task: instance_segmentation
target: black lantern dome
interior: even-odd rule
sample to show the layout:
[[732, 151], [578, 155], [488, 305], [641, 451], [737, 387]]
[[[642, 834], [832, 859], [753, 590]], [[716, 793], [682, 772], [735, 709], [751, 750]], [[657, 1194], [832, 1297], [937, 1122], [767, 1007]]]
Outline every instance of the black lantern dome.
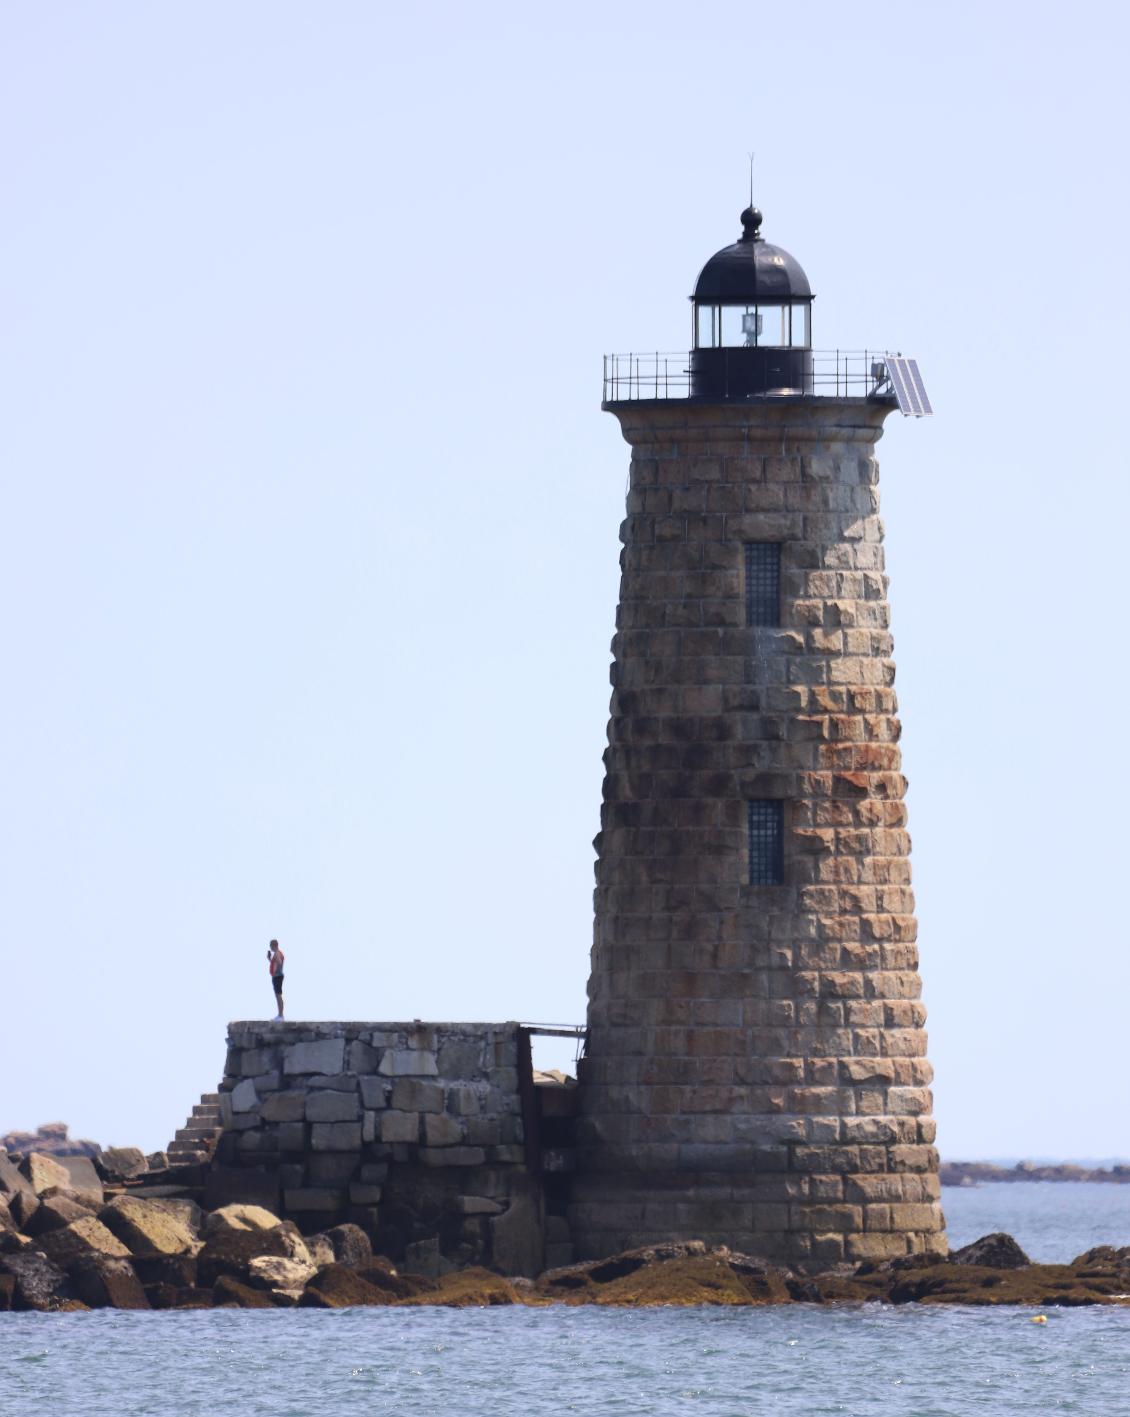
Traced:
[[743, 233], [739, 241], [718, 251], [702, 268], [692, 297], [693, 323], [691, 361], [691, 396], [721, 399], [797, 396], [812, 392], [811, 319], [812, 292], [803, 268], [787, 251], [766, 242], [760, 235], [762, 213], [752, 206], [741, 213]]

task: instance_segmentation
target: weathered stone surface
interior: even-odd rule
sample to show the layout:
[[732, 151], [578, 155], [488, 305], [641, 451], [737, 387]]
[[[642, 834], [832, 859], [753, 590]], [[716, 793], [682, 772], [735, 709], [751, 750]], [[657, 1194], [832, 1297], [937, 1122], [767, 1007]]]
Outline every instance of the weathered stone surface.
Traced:
[[199, 1236], [191, 1205], [187, 1208], [170, 1204], [165, 1201], [118, 1195], [99, 1212], [100, 1221], [128, 1248], [126, 1252], [141, 1255], [180, 1255], [192, 1250]]
[[464, 1127], [460, 1119], [449, 1115], [429, 1113], [423, 1117], [424, 1129], [424, 1140], [428, 1147], [439, 1147], [456, 1145], [463, 1140]]
[[300, 1122], [304, 1120], [307, 1094], [303, 1091], [281, 1091], [273, 1093], [264, 1099], [260, 1108], [261, 1120], [268, 1122]]
[[213, 1287], [220, 1275], [228, 1275], [245, 1282], [251, 1260], [267, 1256], [290, 1258], [288, 1237], [281, 1233], [282, 1226], [266, 1231], [224, 1231], [208, 1239], [197, 1256], [199, 1284]]
[[344, 1036], [291, 1044], [285, 1050], [283, 1070], [286, 1075], [311, 1074], [340, 1074], [344, 1069], [345, 1046]]
[[87, 1215], [59, 1229], [48, 1231], [39, 1237], [40, 1248], [57, 1264], [66, 1270], [81, 1255], [96, 1253], [112, 1257], [129, 1258], [130, 1251], [110, 1230], [94, 1217]]
[[398, 1142], [415, 1143], [419, 1141], [420, 1127], [419, 1115], [415, 1113], [389, 1111], [380, 1115], [379, 1122], [381, 1141], [389, 1143]]
[[385, 1306], [396, 1302], [395, 1296], [386, 1290], [378, 1288], [361, 1277], [346, 1265], [333, 1264], [321, 1270], [308, 1284], [299, 1302], [305, 1307], [340, 1308], [358, 1306]]
[[59, 1154], [54, 1158], [67, 1174], [68, 1180], [58, 1188], [79, 1200], [96, 1208], [101, 1206], [104, 1200], [104, 1190], [102, 1181], [91, 1158], [84, 1155]]
[[389, 1049], [383, 1055], [379, 1069], [380, 1075], [396, 1077], [430, 1077], [439, 1076], [435, 1052], [421, 1049]]
[[262, 1232], [275, 1229], [280, 1223], [279, 1217], [261, 1206], [233, 1204], [214, 1211], [204, 1219], [202, 1232], [205, 1239], [209, 1240], [218, 1235], [228, 1233]]
[[140, 1149], [133, 1147], [110, 1147], [104, 1149], [95, 1160], [95, 1169], [104, 1180], [121, 1181], [147, 1173], [149, 1166], [146, 1156]]
[[515, 1276], [536, 1277], [544, 1268], [544, 1239], [539, 1204], [533, 1196], [516, 1196], [503, 1214], [490, 1219], [492, 1264], [504, 1274]]
[[506, 1208], [498, 1201], [490, 1198], [470, 1195], [462, 1195], [454, 1197], [452, 1204], [454, 1211], [466, 1215], [484, 1215], [489, 1216], [500, 1215]]
[[70, 1174], [57, 1158], [31, 1151], [22, 1161], [19, 1168], [20, 1172], [37, 1196], [49, 1188], [65, 1191], [72, 1189]]
[[[825, 1205], [754, 1212], [765, 1175], [854, 1177], [881, 1174], [907, 1178], [884, 1218], [906, 1254], [940, 1232], [940, 1209], [909, 1183], [934, 1169], [910, 874], [873, 446], [887, 411], [856, 399], [820, 398], [777, 404], [625, 404], [614, 408], [633, 453], [624, 545], [598, 864], [588, 1047], [581, 1066], [574, 1232], [580, 1254], [603, 1255], [638, 1240], [687, 1233], [813, 1267], [837, 1262], [869, 1234], [861, 1207]], [[774, 885], [750, 879], [750, 803], [777, 801], [783, 804], [783, 873]], [[779, 598], [752, 617], [745, 579], [749, 545], [779, 547]], [[719, 1212], [709, 1198], [712, 1178], [727, 1187], [732, 1207]], [[679, 1211], [668, 1199], [687, 1191]]]
[[306, 1098], [305, 1117], [307, 1121], [320, 1123], [358, 1121], [361, 1116], [360, 1098], [355, 1094], [329, 1090], [309, 1093]]
[[50, 1260], [45, 1254], [33, 1251], [0, 1255], [0, 1275], [9, 1274], [14, 1281], [10, 1304], [13, 1309], [45, 1311], [56, 1309], [67, 1299], [74, 1297], [69, 1281], [61, 1268]]
[[984, 1236], [951, 1254], [949, 1259], [956, 1264], [973, 1265], [998, 1269], [1019, 1269], [1033, 1263], [1012, 1236], [1002, 1233], [995, 1233]]
[[385, 1108], [388, 1104], [388, 1096], [389, 1084], [380, 1077], [360, 1077], [360, 1092], [363, 1104], [366, 1109], [379, 1110]]
[[317, 1269], [312, 1263], [281, 1257], [264, 1256], [252, 1259], [248, 1265], [248, 1283], [253, 1287], [269, 1290], [278, 1289], [294, 1293], [296, 1299], [308, 1282], [317, 1273]]
[[51, 1230], [60, 1229], [77, 1220], [88, 1217], [90, 1213], [88, 1208], [63, 1192], [44, 1198], [29, 1219], [24, 1229], [28, 1235], [39, 1236]]
[[326, 1232], [326, 1237], [332, 1245], [336, 1262], [354, 1269], [362, 1268], [372, 1262], [372, 1247], [367, 1235], [356, 1225], [347, 1223], [332, 1228]]
[[360, 1122], [314, 1123], [310, 1129], [311, 1135], [310, 1144], [312, 1151], [359, 1151], [362, 1143]]
[[230, 1100], [233, 1112], [237, 1114], [250, 1112], [257, 1109], [259, 1105], [259, 1097], [253, 1079], [246, 1078], [239, 1081], [231, 1091]]
[[151, 1306], [137, 1275], [128, 1259], [99, 1253], [91, 1253], [78, 1257], [70, 1267], [69, 1275], [77, 1297], [90, 1308], [110, 1307], [128, 1310], [147, 1309]]
[[340, 1188], [309, 1187], [287, 1189], [284, 1193], [285, 1205], [287, 1212], [301, 1214], [315, 1212], [336, 1213], [341, 1207], [345, 1198], [345, 1191]]
[[396, 1110], [410, 1112], [441, 1113], [444, 1106], [444, 1090], [442, 1085], [410, 1078], [397, 1078], [392, 1089], [391, 1106]]
[[419, 1159], [422, 1164], [429, 1167], [478, 1167], [484, 1165], [486, 1160], [486, 1151], [480, 1147], [445, 1146], [440, 1148], [421, 1147], [419, 1151]]

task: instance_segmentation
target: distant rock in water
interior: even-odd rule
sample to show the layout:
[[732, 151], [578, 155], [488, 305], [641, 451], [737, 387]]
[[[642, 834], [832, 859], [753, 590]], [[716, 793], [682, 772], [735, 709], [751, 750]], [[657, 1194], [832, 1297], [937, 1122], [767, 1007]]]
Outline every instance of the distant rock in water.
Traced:
[[1015, 1239], [1007, 1234], [999, 1232], [987, 1235], [950, 1254], [950, 1263], [972, 1265], [999, 1269], [1018, 1269], [1030, 1265], [1032, 1261]]
[[70, 1138], [68, 1124], [61, 1122], [52, 1122], [40, 1126], [35, 1133], [20, 1131], [12, 1131], [0, 1137], [0, 1149], [9, 1153], [26, 1154], [34, 1152], [39, 1154], [96, 1157], [102, 1152], [100, 1145], [90, 1140]]

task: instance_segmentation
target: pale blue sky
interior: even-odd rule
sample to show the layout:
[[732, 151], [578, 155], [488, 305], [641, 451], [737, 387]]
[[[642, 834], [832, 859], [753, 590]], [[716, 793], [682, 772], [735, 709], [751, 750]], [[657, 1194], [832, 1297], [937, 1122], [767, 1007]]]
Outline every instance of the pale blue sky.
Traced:
[[751, 147], [766, 236], [796, 254], [813, 282], [817, 347], [898, 347], [919, 357], [938, 417], [890, 423], [879, 450], [940, 1145], [947, 1156], [1128, 1154], [1124, 809], [1126, 447], [1121, 339], [1127, 326], [1124, 9], [1103, 5], [796, 6], [613, 4], [392, 7], [355, 3], [0, 4], [0, 157], [3, 179], [0, 467], [0, 940], [4, 978], [0, 1130], [61, 1117], [99, 1141], [161, 1146], [222, 1068], [225, 1021], [267, 1014], [266, 939], [283, 941], [294, 1017], [583, 1019], [626, 447], [598, 400], [604, 351], [687, 347], [687, 294], [704, 259], [737, 236]]

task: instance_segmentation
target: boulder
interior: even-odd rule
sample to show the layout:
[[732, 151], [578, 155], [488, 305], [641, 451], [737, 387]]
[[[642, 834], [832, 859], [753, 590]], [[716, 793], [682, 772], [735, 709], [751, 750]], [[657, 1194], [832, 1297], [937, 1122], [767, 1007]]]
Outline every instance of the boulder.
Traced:
[[25, 1190], [18, 1191], [8, 1197], [8, 1206], [12, 1218], [20, 1229], [25, 1229], [41, 1203], [30, 1186]]
[[301, 1307], [340, 1308], [359, 1306], [385, 1306], [398, 1302], [393, 1294], [368, 1282], [348, 1266], [333, 1264], [321, 1270], [310, 1280], [299, 1301]]
[[47, 1231], [38, 1238], [39, 1247], [57, 1264], [67, 1270], [80, 1257], [93, 1253], [128, 1259], [131, 1252], [117, 1237], [98, 1220], [91, 1216], [84, 1216], [58, 1229]]
[[19, 1168], [21, 1174], [37, 1195], [50, 1187], [65, 1191], [70, 1190], [70, 1174], [62, 1165], [58, 1159], [39, 1152], [32, 1151], [25, 1156]]
[[335, 1263], [336, 1259], [332, 1242], [325, 1233], [317, 1233], [303, 1238], [311, 1262], [319, 1268]]
[[263, 1232], [273, 1229], [280, 1224], [280, 1218], [261, 1206], [250, 1204], [229, 1204], [207, 1215], [203, 1223], [203, 1235], [206, 1240], [223, 1233]]
[[9, 1273], [0, 1273], [0, 1312], [10, 1311], [13, 1303], [15, 1288], [15, 1278]]
[[33, 1236], [42, 1235], [49, 1231], [60, 1229], [77, 1220], [89, 1217], [90, 1213], [86, 1207], [65, 1193], [55, 1192], [44, 1197], [39, 1205], [26, 1224], [26, 1233]]
[[335, 1260], [338, 1264], [357, 1270], [370, 1264], [372, 1260], [372, 1247], [368, 1237], [358, 1225], [346, 1223], [326, 1231], [326, 1237], [332, 1246]]
[[21, 1254], [0, 1255], [0, 1274], [8, 1273], [14, 1280], [11, 1305], [13, 1309], [45, 1311], [57, 1309], [62, 1301], [74, 1298], [69, 1281], [61, 1269], [41, 1252], [27, 1251]]
[[148, 1155], [146, 1159], [148, 1171], [163, 1171], [169, 1168], [169, 1159], [166, 1151], [158, 1151]]
[[151, 1307], [136, 1273], [127, 1259], [102, 1254], [90, 1253], [79, 1257], [70, 1267], [69, 1274], [77, 1297], [90, 1308], [147, 1309]]
[[372, 1264], [357, 1271], [359, 1277], [375, 1287], [387, 1291], [394, 1299], [403, 1299], [430, 1292], [435, 1287], [436, 1281], [417, 1275], [404, 1275], [399, 1273], [385, 1257], [375, 1257]]
[[104, 1203], [105, 1197], [102, 1181], [91, 1158], [84, 1155], [58, 1155], [53, 1158], [68, 1174], [69, 1181], [61, 1188], [96, 1209]]
[[8, 1203], [13, 1215], [17, 1214], [17, 1209], [13, 1202], [17, 1196], [22, 1194], [30, 1198], [33, 1210], [37, 1200], [34, 1190], [26, 1178], [9, 1158], [5, 1151], [0, 1150], [0, 1194]]
[[949, 1261], [954, 1264], [973, 1265], [997, 1269], [1017, 1269], [1033, 1263], [1012, 1236], [999, 1232], [987, 1235], [950, 1254]]
[[213, 1291], [213, 1302], [216, 1307], [235, 1306], [242, 1308], [270, 1308], [275, 1307], [270, 1297], [261, 1290], [253, 1288], [230, 1275], [221, 1275], [216, 1281]]
[[315, 1261], [306, 1241], [296, 1225], [291, 1221], [284, 1221], [277, 1228], [277, 1235], [285, 1247], [285, 1257], [303, 1264], [310, 1264], [316, 1269], [327, 1263], [333, 1262], [332, 1248], [326, 1257]]
[[0, 1194], [0, 1230], [9, 1230], [17, 1228], [11, 1214], [6, 1197]]
[[246, 1282], [249, 1264], [254, 1259], [265, 1256], [289, 1258], [290, 1238], [280, 1226], [268, 1231], [223, 1232], [207, 1240], [197, 1257], [199, 1283], [205, 1286], [214, 1286], [220, 1277], [226, 1275]]
[[195, 1286], [197, 1279], [197, 1262], [194, 1254], [173, 1254], [133, 1255], [132, 1265], [141, 1283], [147, 1287], [161, 1285], [179, 1289]]
[[0, 1255], [22, 1253], [36, 1248], [35, 1241], [31, 1238], [14, 1229], [0, 1228]]
[[263, 1256], [250, 1260], [247, 1271], [248, 1283], [253, 1287], [271, 1291], [280, 1290], [290, 1294], [297, 1300], [304, 1288], [318, 1271], [313, 1264], [283, 1257]]
[[129, 1252], [140, 1255], [175, 1255], [189, 1252], [194, 1246], [197, 1236], [192, 1220], [192, 1202], [179, 1202], [161, 1199], [149, 1200], [134, 1196], [117, 1196], [100, 1211], [100, 1219], [128, 1248]]
[[146, 1156], [140, 1149], [132, 1147], [111, 1147], [103, 1150], [95, 1161], [96, 1169], [104, 1180], [119, 1182], [147, 1173], [149, 1166]]

